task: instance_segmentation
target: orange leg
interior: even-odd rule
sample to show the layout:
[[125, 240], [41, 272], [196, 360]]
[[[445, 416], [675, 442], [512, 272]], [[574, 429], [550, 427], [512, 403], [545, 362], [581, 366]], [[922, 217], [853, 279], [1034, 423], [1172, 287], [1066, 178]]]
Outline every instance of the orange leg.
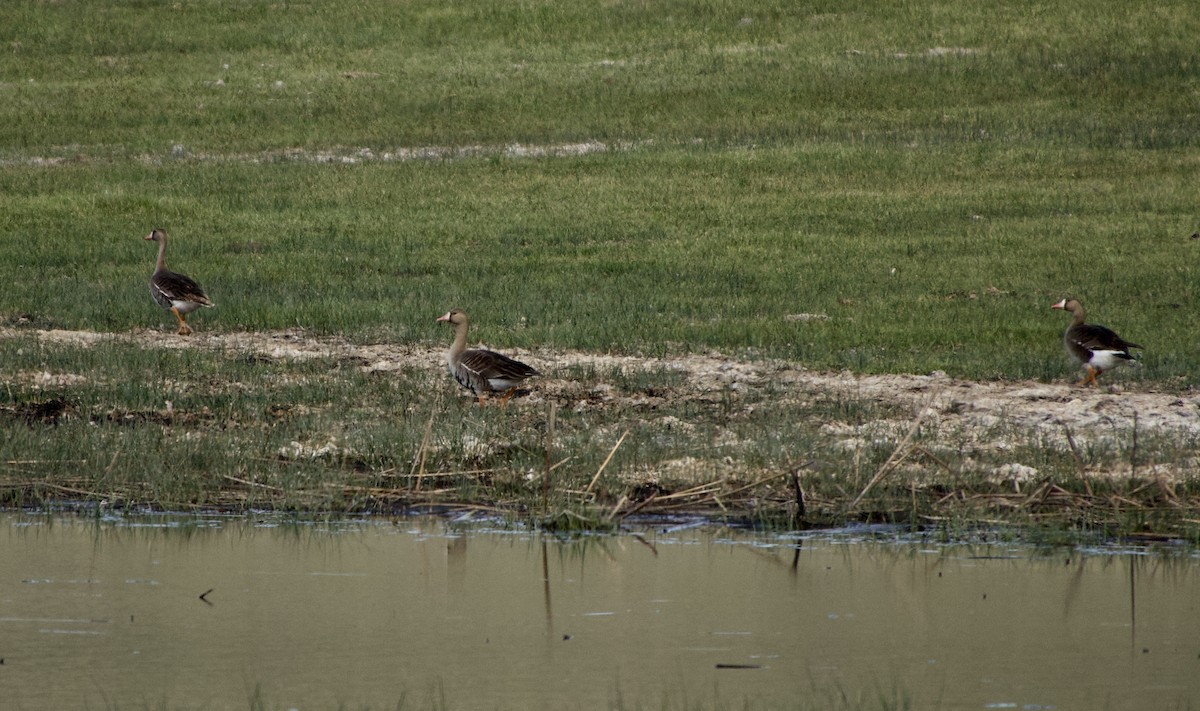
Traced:
[[1090, 385], [1093, 387], [1098, 387], [1097, 378], [1101, 372], [1089, 365], [1087, 368], [1087, 376], [1080, 382], [1080, 386], [1086, 386]]
[[189, 335], [193, 332], [186, 322], [186, 317], [176, 308], [172, 307], [171, 310], [173, 314], [177, 317], [180, 327], [178, 331], [178, 335]]
[[513, 397], [518, 388], [514, 387], [506, 391], [501, 401], [502, 406], [506, 406], [510, 399]]

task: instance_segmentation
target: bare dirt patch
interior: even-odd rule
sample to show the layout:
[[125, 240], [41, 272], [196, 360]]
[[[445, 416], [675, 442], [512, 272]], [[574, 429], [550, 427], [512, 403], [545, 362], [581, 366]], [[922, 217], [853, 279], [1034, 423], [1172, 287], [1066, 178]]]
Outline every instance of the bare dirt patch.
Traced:
[[[515, 159], [538, 158], [568, 158], [600, 153], [629, 151], [650, 142], [602, 142], [594, 139], [575, 143], [535, 144], [514, 143], [489, 145], [396, 147], [384, 150], [353, 146], [338, 146], [316, 151], [300, 148], [261, 151], [256, 153], [217, 153], [193, 151], [183, 144], [174, 144], [168, 152], [140, 155], [135, 158], [146, 165], [158, 165], [166, 162], [241, 163], [261, 164], [278, 163], [302, 163], [342, 165], [464, 159], [498, 156]], [[61, 167], [88, 161], [105, 160], [103, 156], [86, 154], [81, 147], [72, 147], [70, 154], [28, 157], [0, 160], [0, 166], [21, 165], [43, 168]], [[347, 73], [346, 78], [369, 78], [366, 73]]]

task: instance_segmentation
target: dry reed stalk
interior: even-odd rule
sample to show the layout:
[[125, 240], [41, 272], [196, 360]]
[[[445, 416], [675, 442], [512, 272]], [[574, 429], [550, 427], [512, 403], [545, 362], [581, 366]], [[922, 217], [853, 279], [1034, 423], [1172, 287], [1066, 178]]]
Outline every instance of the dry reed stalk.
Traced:
[[1139, 486], [1126, 492], [1125, 496], [1133, 496], [1142, 492], [1146, 490], [1155, 485], [1154, 482], [1146, 482]]
[[1011, 509], [1017, 509], [1026, 508], [1026, 503], [1019, 501], [1014, 501], [1010, 496], [999, 496], [990, 501], [991, 505], [995, 507], [1003, 507]]
[[622, 514], [623, 519], [636, 513], [649, 505], [649, 504], [658, 500], [658, 496], [656, 494], [652, 494], [642, 501], [637, 503], [627, 511]]
[[790, 472], [783, 472], [779, 473], [766, 475], [759, 479], [726, 492], [724, 495], [728, 498], [744, 491], [758, 487], [772, 480], [788, 476], [792, 473]]
[[1068, 425], [1060, 420], [1060, 423], [1063, 427], [1067, 442], [1074, 459], [1081, 480], [1088, 495], [1091, 496], [1093, 493], [1090, 483], [1086, 476], [1086, 469], [1079, 451], [1071, 431]]
[[[428, 421], [427, 422], [420, 449], [414, 457], [413, 463], [410, 467], [410, 478], [416, 471], [424, 476], [428, 445], [432, 435], [432, 425], [435, 417], [440, 408], [443, 390], [439, 389]], [[420, 491], [421, 478], [418, 476], [417, 481], [416, 491]]]
[[[79, 494], [84, 496], [98, 498], [103, 498], [106, 496], [96, 492], [85, 490], [44, 482], [30, 482], [36, 488], [47, 488], [67, 493]], [[109, 495], [110, 498], [128, 498], [114, 493]]]
[[401, 489], [392, 487], [370, 486], [351, 485], [347, 484], [342, 486], [342, 493], [364, 493], [376, 496], [385, 496], [394, 498], [415, 495], [415, 491], [409, 488]]
[[980, 520], [980, 523], [986, 525], [998, 527], [1002, 526], [1006, 524], [1006, 522], [1001, 520], [989, 519], [984, 518]]
[[949, 474], [955, 474], [954, 470], [950, 466], [950, 465], [932, 453], [926, 448], [920, 445], [916, 445], [912, 449], [918, 453], [929, 459], [942, 468]]
[[901, 463], [913, 450], [907, 446], [915, 435], [930, 408], [927, 404], [921, 409], [909, 430], [884, 463], [869, 482], [851, 503], [849, 509], [854, 510], [870, 490]]
[[479, 511], [494, 514], [500, 514], [505, 513], [503, 509], [493, 506], [481, 504], [459, 503], [445, 505], [449, 509], [471, 511]]
[[1051, 493], [1058, 496], [1062, 496], [1074, 498], [1077, 495], [1067, 490], [1056, 484], [1051, 484]]
[[429, 441], [431, 438], [434, 413], [432, 413], [427, 423], [419, 453], [419, 470], [415, 489], [416, 493], [421, 491], [421, 484], [425, 474], [426, 457], [428, 448]]
[[855, 447], [853, 462], [854, 476], [853, 482], [856, 487], [861, 480], [861, 462], [863, 446], [860, 445]]
[[620, 437], [596, 472], [589, 484], [583, 493], [590, 495], [603, 472], [619, 448], [630, 433], [627, 429]]
[[1044, 503], [1048, 496], [1052, 485], [1048, 482], [1042, 482], [1035, 490], [1024, 496], [1022, 505], [1027, 506], [1032, 504], [1036, 501], [1038, 503]]
[[1138, 509], [1143, 509], [1144, 506], [1137, 502], [1119, 495], [1114, 494], [1110, 496], [1110, 502], [1120, 502]]
[[475, 477], [479, 475], [493, 473], [500, 470], [493, 468], [485, 468], [487, 469], [458, 470], [443, 472], [410, 473], [406, 475], [400, 474], [394, 474], [388, 475], [388, 478], [406, 479], [419, 479], [459, 477]]
[[543, 508], [548, 507], [548, 499], [551, 482], [551, 473], [554, 469], [551, 465], [552, 453], [555, 429], [555, 419], [556, 411], [555, 404], [552, 400], [549, 404], [549, 411], [546, 440], [545, 445], [545, 466], [543, 478]]
[[236, 483], [255, 488], [259, 488], [279, 492], [284, 492], [282, 488], [270, 485], [263, 484], [247, 480], [226, 474], [222, 477]]
[[432, 502], [437, 495], [448, 493], [454, 493], [457, 489], [447, 488], [424, 490], [418, 497], [414, 491], [403, 489], [344, 485], [340, 488], [343, 493], [365, 494], [376, 497], [395, 499], [403, 499], [415, 502]]
[[1169, 503], [1174, 506], [1179, 506], [1179, 498], [1174, 490], [1168, 483], [1163, 475], [1159, 474], [1154, 477], [1159, 489]]
[[705, 496], [718, 492], [720, 489], [720, 482], [711, 482], [677, 492], [659, 496], [659, 500], [671, 500], [690, 497]]
[[628, 501], [628, 497], [623, 494], [612, 509], [605, 515], [604, 520], [611, 521], [617, 514], [622, 506]]
[[1138, 412], [1134, 409], [1133, 416], [1133, 420], [1132, 443], [1130, 456], [1131, 466], [1131, 479], [1136, 479], [1137, 463], [1138, 431]]
[[573, 518], [584, 523], [590, 524], [591, 522], [589, 519], [582, 515], [564, 508], [559, 514], [568, 517]]
[[571, 489], [562, 489], [560, 493], [570, 496], [575, 496], [585, 500], [590, 500], [593, 498], [591, 494], [583, 490], [575, 489]]

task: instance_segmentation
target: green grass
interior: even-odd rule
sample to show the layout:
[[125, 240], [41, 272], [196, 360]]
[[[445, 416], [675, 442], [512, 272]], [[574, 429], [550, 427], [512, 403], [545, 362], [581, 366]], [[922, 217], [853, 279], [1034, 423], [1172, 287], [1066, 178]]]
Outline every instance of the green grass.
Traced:
[[[446, 340], [432, 319], [454, 305], [474, 315], [473, 340], [516, 346], [648, 354], [718, 351], [741, 357], [780, 357], [816, 369], [947, 374], [980, 379], [1062, 379], [1072, 372], [1059, 341], [1066, 319], [1048, 306], [1067, 294], [1081, 298], [1094, 319], [1145, 345], [1144, 368], [1124, 376], [1136, 386], [1185, 390], [1200, 377], [1195, 181], [1200, 115], [1200, 15], [1187, 0], [1147, 5], [1028, 0], [1002, 5], [946, 1], [606, 3], [571, 1], [294, 3], [206, 0], [170, 2], [11, 1], [0, 7], [0, 325], [123, 332], [174, 328], [145, 292], [154, 249], [140, 239], [155, 225], [172, 233], [171, 265], [201, 281], [219, 306], [191, 317], [199, 333], [303, 328], [316, 335], [404, 344]], [[64, 369], [106, 373], [60, 395], [80, 414], [44, 431], [21, 421], [47, 394], [12, 379], [31, 343], [18, 338], [4, 364], [10, 417], [4, 451], [14, 460], [61, 460], [34, 475], [70, 474], [75, 458], [90, 461], [98, 489], [124, 490], [172, 467], [189, 488], [137, 493], [137, 500], [205, 502], [226, 474], [305, 493], [288, 505], [343, 506], [343, 494], [313, 494], [330, 470], [378, 474], [410, 466], [431, 415], [456, 434], [511, 443], [480, 463], [510, 473], [477, 490], [504, 497], [538, 461], [542, 440], [536, 424], [489, 413], [449, 417], [417, 372], [384, 383], [337, 364], [244, 363], [231, 356], [104, 346], [75, 355], [53, 353]], [[698, 435], [680, 440], [639, 432], [617, 472], [702, 452], [705, 429], [725, 417], [719, 405], [683, 398], [677, 418], [700, 423]], [[809, 443], [814, 434], [765, 416], [739, 425], [763, 447], [735, 455], [764, 468], [787, 460], [779, 441]], [[578, 428], [578, 476], [590, 477], [625, 424], [569, 422]], [[330, 437], [352, 443], [362, 462], [277, 461], [280, 447]], [[178, 423], [160, 421], [166, 398], [214, 437], [180, 438]], [[439, 450], [433, 470], [466, 468], [477, 453]], [[128, 428], [103, 418], [106, 407], [143, 424]], [[564, 146], [602, 143], [604, 151], [571, 156]], [[267, 420], [263, 413], [301, 406], [305, 413]], [[187, 373], [188, 388], [157, 387]], [[1166, 457], [1187, 460], [1190, 443]]]
[[[959, 376], [989, 378], [1062, 377], [1069, 371], [1058, 338], [1066, 320], [1048, 306], [1066, 293], [1080, 296], [1095, 318], [1146, 346], [1144, 378], [1195, 380], [1196, 261], [1185, 256], [1200, 246], [1185, 237], [1194, 208], [1190, 160], [1182, 153], [1135, 153], [1136, 164], [1107, 152], [1082, 151], [1065, 158], [1087, 167], [1059, 166], [1048, 176], [1043, 153], [997, 151], [980, 174], [960, 165], [962, 151], [937, 148], [872, 162], [873, 149], [824, 146], [751, 150], [653, 149], [572, 159], [423, 162], [350, 166], [213, 164], [72, 166], [52, 169], [12, 166], [0, 173], [0, 186], [11, 208], [1, 216], [0, 264], [10, 285], [0, 301], [0, 316], [48, 327], [112, 330], [170, 326], [145, 293], [154, 249], [139, 239], [156, 223], [172, 229], [171, 265], [201, 280], [219, 306], [193, 317], [201, 331], [301, 327], [358, 339], [441, 340], [433, 318], [456, 304], [474, 313], [478, 336], [520, 345], [651, 353], [711, 349], [754, 352], [802, 361], [816, 368], [926, 372], [937, 368]], [[795, 313], [823, 313], [829, 320], [797, 322], [784, 318]]]
[[116, 151], [160, 153], [175, 142], [202, 151], [254, 150], [301, 145], [399, 145], [705, 138], [720, 141], [864, 140], [886, 144], [921, 138], [954, 143], [977, 140], [982, 131], [1008, 138], [1158, 147], [1195, 144], [1188, 96], [1196, 88], [1195, 12], [1184, 0], [1142, 8], [1111, 0], [1081, 8], [1068, 2], [1017, 2], [1001, 7], [953, 2], [737, 3], [726, 0], [656, 3], [526, 2], [280, 3], [212, 0], [178, 3], [11, 2], [0, 12], [5, 88], [13, 95], [4, 108], [3, 143], [36, 154], [40, 147], [105, 145]]
[[[1068, 369], [1055, 338], [1064, 321], [1047, 306], [1065, 294], [1079, 295], [1097, 319], [1148, 345], [1144, 377], [1154, 381], [1195, 380], [1196, 291], [1194, 186], [1200, 17], [1186, 1], [1138, 8], [1114, 0], [1080, 9], [1066, 2], [1023, 2], [1000, 8], [937, 2], [830, 4], [686, 2], [605, 5], [587, 2], [298, 4], [216, 1], [177, 3], [8, 2], [0, 10], [0, 189], [3, 193], [0, 318], [56, 327], [119, 330], [162, 324], [142, 292], [153, 251], [136, 239], [157, 224], [173, 233], [172, 264], [206, 284], [220, 307], [197, 318], [203, 328], [232, 330], [301, 327], [358, 338], [433, 338], [432, 317], [454, 304], [473, 310], [481, 327], [506, 329], [523, 317], [530, 326], [514, 340], [574, 348], [645, 352], [749, 349], [830, 368], [882, 371], [942, 371], [981, 378], [1060, 377]], [[482, 145], [462, 158], [327, 164], [293, 157], [430, 147], [449, 151]], [[618, 150], [576, 158], [513, 158], [503, 151], [511, 143], [548, 146], [577, 141], [605, 141]], [[789, 313], [824, 313], [830, 320], [800, 324], [782, 319]]]

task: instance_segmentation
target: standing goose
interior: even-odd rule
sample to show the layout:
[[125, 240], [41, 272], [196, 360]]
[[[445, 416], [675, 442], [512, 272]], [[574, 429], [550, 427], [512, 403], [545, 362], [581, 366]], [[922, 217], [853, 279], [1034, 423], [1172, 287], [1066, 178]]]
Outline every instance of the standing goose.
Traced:
[[154, 299], [159, 305], [173, 313], [179, 321], [178, 335], [191, 335], [192, 329], [186, 324], [186, 315], [201, 307], [213, 307], [213, 303], [196, 282], [187, 276], [168, 270], [166, 264], [166, 254], [167, 232], [156, 227], [144, 240], [158, 242], [159, 248], [155, 271], [150, 279], [150, 290]]
[[1134, 358], [1129, 348], [1143, 348], [1138, 344], [1124, 340], [1113, 331], [1103, 326], [1084, 323], [1086, 314], [1083, 306], [1077, 299], [1062, 299], [1051, 308], [1069, 311], [1073, 316], [1073, 321], [1064, 333], [1063, 340], [1066, 349], [1071, 356], [1087, 368], [1087, 375], [1079, 385], [1098, 385], [1097, 378], [1100, 374]]
[[504, 392], [503, 403], [507, 401], [525, 379], [541, 374], [532, 367], [501, 354], [485, 349], [466, 349], [469, 320], [465, 311], [455, 308], [440, 317], [436, 321], [452, 324], [454, 331], [454, 341], [445, 355], [449, 371], [458, 383], [472, 392], [483, 406], [488, 394], [495, 392]]

